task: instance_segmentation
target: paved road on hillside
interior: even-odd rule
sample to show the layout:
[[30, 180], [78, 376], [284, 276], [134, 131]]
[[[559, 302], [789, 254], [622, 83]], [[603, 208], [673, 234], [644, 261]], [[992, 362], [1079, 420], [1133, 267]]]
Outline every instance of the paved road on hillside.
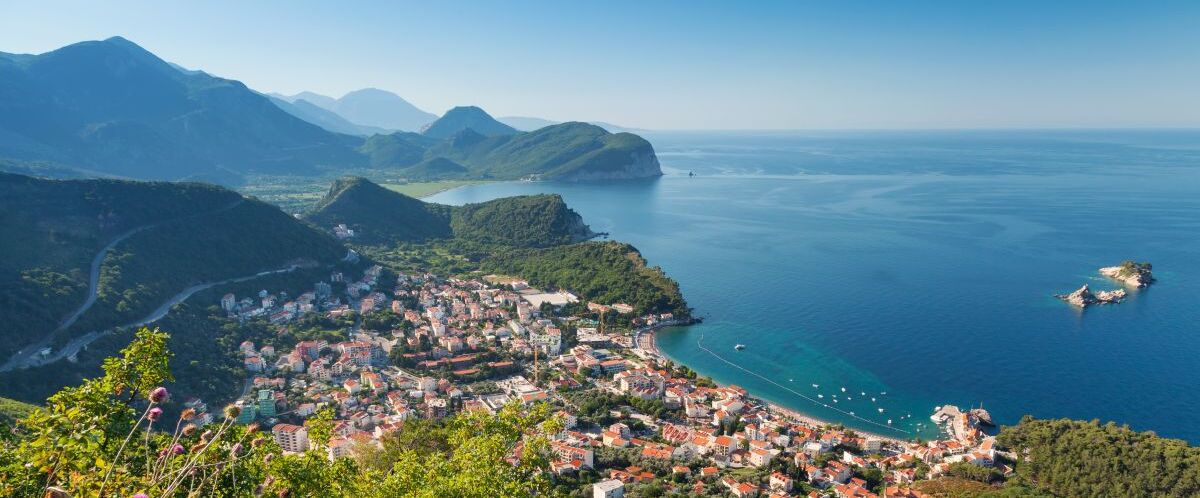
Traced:
[[[251, 275], [227, 279], [215, 282], [194, 285], [173, 296], [144, 318], [113, 328], [123, 328], [136, 327], [152, 323], [166, 316], [173, 307], [200, 291], [219, 285], [241, 282], [276, 273], [292, 272], [302, 266], [292, 265], [284, 268], [259, 272]], [[92, 342], [109, 333], [112, 329], [97, 331], [92, 331], [74, 339], [65, 346], [49, 355], [43, 356], [36, 354], [36, 349], [20, 358], [16, 356], [0, 368], [0, 373], [17, 368], [27, 368], [43, 365], [74, 356]]]
[[48, 346], [55, 335], [69, 328], [85, 313], [94, 305], [98, 295], [98, 282], [104, 260], [110, 251], [123, 241], [134, 235], [143, 231], [167, 224], [208, 215], [216, 214], [233, 209], [245, 201], [240, 198], [234, 202], [215, 210], [190, 215], [140, 226], [129, 230], [119, 235], [99, 250], [91, 262], [89, 277], [88, 294], [84, 302], [62, 321], [57, 328], [50, 332], [34, 343], [27, 346], [10, 357], [0, 368], [0, 372], [11, 370], [18, 365], [24, 364], [40, 350]]

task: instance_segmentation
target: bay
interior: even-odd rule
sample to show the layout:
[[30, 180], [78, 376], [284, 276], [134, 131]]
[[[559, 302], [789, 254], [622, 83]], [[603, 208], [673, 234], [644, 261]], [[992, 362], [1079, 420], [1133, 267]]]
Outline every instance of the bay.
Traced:
[[[813, 416], [892, 436], [937, 436], [928, 418], [937, 405], [985, 406], [1000, 423], [1015, 424], [1022, 415], [1109, 420], [1200, 443], [1200, 427], [1192, 421], [1200, 409], [1200, 284], [1200, 132], [1188, 130], [1029, 131], [817, 132], [707, 132], [643, 134], [656, 146], [666, 176], [656, 180], [603, 183], [488, 183], [443, 192], [426, 200], [454, 205], [528, 193], [557, 192], [595, 229], [632, 244], [677, 281], [703, 324], [659, 332], [658, 346], [666, 355], [722, 382], [737, 384], [762, 397]], [[1119, 287], [1095, 271], [1126, 259], [1153, 262], [1158, 282], [1116, 305], [1076, 310], [1051, 296], [1088, 284], [1100, 290]]]

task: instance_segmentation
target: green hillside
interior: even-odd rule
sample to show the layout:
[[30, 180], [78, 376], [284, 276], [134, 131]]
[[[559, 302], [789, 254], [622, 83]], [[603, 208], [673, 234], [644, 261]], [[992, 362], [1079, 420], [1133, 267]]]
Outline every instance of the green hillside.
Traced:
[[1122, 426], [1064, 419], [1054, 420], [1038, 420], [1027, 417], [1016, 426], [1004, 428], [997, 441], [1021, 457], [1017, 465], [1017, 479], [1011, 481], [1059, 496], [1084, 497], [1132, 496], [1200, 496], [1200, 448], [1192, 447], [1182, 440], [1161, 438], [1150, 432], [1136, 432]]
[[438, 141], [416, 133], [406, 132], [399, 132], [387, 135], [375, 135], [367, 139], [358, 150], [367, 156], [369, 164], [372, 168], [385, 169], [403, 169], [419, 163], [426, 158], [426, 150], [438, 142]]
[[453, 208], [451, 225], [454, 236], [459, 239], [486, 244], [495, 244], [517, 247], [546, 247], [574, 243], [592, 238], [594, 234], [575, 211], [568, 207], [562, 197], [556, 194], [543, 194], [503, 198], [481, 203], [468, 204]]
[[399, 241], [414, 242], [451, 236], [449, 207], [425, 202], [394, 192], [362, 178], [349, 177], [335, 181], [326, 196], [319, 201], [307, 218], [324, 230], [331, 230], [336, 224], [345, 224], [356, 232], [354, 242], [362, 244], [380, 244]]
[[[476, 174], [499, 178], [519, 178], [536, 175], [546, 178], [573, 179], [585, 179], [591, 176], [601, 177], [608, 174], [622, 176], [627, 168], [634, 168], [629, 176], [657, 176], [659, 169], [656, 158], [650, 165], [649, 158], [654, 156], [653, 148], [647, 141], [635, 135], [625, 133], [611, 134], [597, 126], [584, 123], [573, 122], [545, 127], [534, 131], [511, 136], [496, 137], [467, 145], [453, 146], [443, 144], [433, 152], [448, 157], [470, 167]], [[647, 158], [646, 164], [642, 164], [641, 157]]]
[[100, 260], [97, 299], [71, 328], [72, 332], [110, 327], [142, 318], [175, 294], [192, 285], [236, 277], [301, 261], [328, 263], [344, 257], [345, 248], [330, 237], [264, 203], [248, 199], [223, 188], [205, 184], [98, 180], [48, 180], [0, 173], [0, 227], [6, 240], [0, 246], [0, 307], [8, 318], [0, 327], [0, 364], [15, 351], [48, 334], [87, 300], [92, 263], [104, 247], [113, 244]]
[[528, 280], [534, 286], [568, 289], [589, 300], [605, 303], [623, 302], [634, 306], [639, 313], [652, 312], [673, 312], [681, 316], [688, 315], [688, 308], [676, 282], [670, 278], [658, 267], [650, 267], [637, 249], [626, 243], [610, 241], [606, 242], [591, 242], [538, 249], [530, 249], [495, 253], [482, 261], [480, 266], [484, 272], [517, 275]]
[[37, 408], [33, 405], [6, 398], [0, 397], [0, 430], [4, 430], [7, 426], [11, 426], [16, 421], [24, 418]]
[[511, 197], [456, 207], [424, 202], [385, 188], [364, 179], [351, 177], [337, 180], [306, 219], [329, 231], [337, 224], [344, 224], [356, 232], [351, 242], [364, 245], [386, 245], [450, 239], [514, 247], [542, 247], [583, 241], [594, 235], [577, 214], [556, 194]]
[[467, 168], [449, 159], [442, 157], [434, 157], [423, 161], [402, 171], [406, 178], [410, 180], [431, 181], [459, 178], [466, 176], [469, 172]]
[[[472, 128], [460, 130], [442, 140], [434, 140], [427, 136], [408, 133], [372, 136], [358, 150], [367, 155], [369, 164], [376, 168], [395, 170], [412, 180], [456, 178], [473, 179], [517, 179], [535, 176], [544, 179], [573, 180], [637, 178], [661, 176], [661, 170], [651, 144], [639, 136], [627, 133], [612, 134], [600, 127], [584, 123], [572, 122], [549, 126], [529, 132], [489, 136]], [[433, 174], [425, 169], [412, 169], [416, 164], [440, 158], [464, 166], [466, 170], [439, 170]]]

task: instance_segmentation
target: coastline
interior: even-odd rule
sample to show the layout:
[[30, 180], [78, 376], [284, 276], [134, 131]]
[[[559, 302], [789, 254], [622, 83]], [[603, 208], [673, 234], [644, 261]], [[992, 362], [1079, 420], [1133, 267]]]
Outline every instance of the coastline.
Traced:
[[[774, 415], [814, 429], [818, 429], [828, 426], [845, 426], [845, 424], [826, 420], [806, 414], [794, 409], [784, 407], [747, 391], [747, 398], [758, 404]], [[687, 365], [671, 359], [662, 354], [657, 347], [656, 340], [656, 330], [672, 326], [686, 326], [696, 322], [688, 323], [679, 323], [659, 324], [634, 331], [634, 343], [637, 348], [658, 361], [670, 361], [679, 365]], [[868, 437], [877, 438], [890, 444], [905, 445], [911, 443], [912, 439], [903, 439], [857, 428], [851, 428], [855, 432]], [[724, 388], [729, 386], [716, 383]]]
[[[822, 419], [784, 406], [748, 392], [746, 398], [774, 415], [813, 429], [817, 429], [829, 426], [838, 426], [847, 427], [859, 434], [878, 439], [890, 444], [903, 445], [910, 444], [913, 440], [882, 434], [876, 431], [849, 427], [843, 423]], [[696, 318], [690, 318], [686, 320], [672, 320], [633, 330], [633, 340], [634, 350], [645, 356], [660, 362], [667, 361], [686, 366], [686, 364], [669, 358], [658, 349], [656, 341], [656, 332], [660, 329], [668, 327], [683, 327], [702, 322]], [[503, 183], [503, 181], [497, 182], [482, 181], [451, 186], [421, 197], [423, 199], [441, 193], [465, 187], [486, 183]], [[596, 233], [592, 239], [602, 235], [607, 239], [608, 233]], [[722, 387], [727, 385], [716, 383]]]

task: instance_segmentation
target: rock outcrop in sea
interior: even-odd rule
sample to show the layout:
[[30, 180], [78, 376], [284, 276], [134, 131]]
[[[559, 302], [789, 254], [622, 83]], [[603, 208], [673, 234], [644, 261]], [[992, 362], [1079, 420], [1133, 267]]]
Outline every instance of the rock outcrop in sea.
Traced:
[[1117, 266], [1100, 268], [1099, 273], [1107, 277], [1120, 281], [1125, 284], [1137, 288], [1142, 288], [1146, 287], [1155, 281], [1151, 271], [1153, 266], [1148, 262], [1139, 263], [1128, 260]]
[[1126, 293], [1124, 289], [1119, 289], [1108, 291], [1101, 291], [1094, 293], [1090, 290], [1088, 285], [1084, 284], [1082, 287], [1068, 294], [1059, 294], [1054, 296], [1058, 298], [1081, 308], [1097, 304], [1109, 304], [1118, 303], [1126, 297]]

